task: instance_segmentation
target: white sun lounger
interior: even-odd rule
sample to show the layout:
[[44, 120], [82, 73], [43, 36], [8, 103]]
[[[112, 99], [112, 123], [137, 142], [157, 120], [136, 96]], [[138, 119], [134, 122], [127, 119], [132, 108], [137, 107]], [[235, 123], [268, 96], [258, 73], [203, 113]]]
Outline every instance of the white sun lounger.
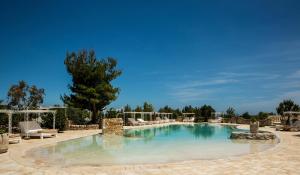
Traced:
[[27, 136], [32, 137], [40, 137], [42, 139], [48, 137], [56, 137], [57, 133], [57, 130], [45, 130], [41, 128], [39, 124], [35, 121], [29, 121], [25, 122], [19, 122], [19, 124], [21, 131], [21, 136], [23, 137]]

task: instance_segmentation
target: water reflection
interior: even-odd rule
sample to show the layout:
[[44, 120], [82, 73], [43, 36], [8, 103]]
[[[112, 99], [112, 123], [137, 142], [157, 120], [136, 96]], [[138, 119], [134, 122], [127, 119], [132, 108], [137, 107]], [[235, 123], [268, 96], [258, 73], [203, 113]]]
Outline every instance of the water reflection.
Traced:
[[181, 131], [183, 129], [188, 131], [194, 138], [198, 139], [202, 138], [207, 139], [212, 137], [216, 134], [216, 130], [220, 130], [217, 132], [222, 133], [226, 132], [228, 136], [235, 129], [229, 126], [216, 126], [208, 124], [187, 124], [185, 125], [173, 125], [158, 127], [150, 128], [135, 130], [126, 130], [124, 136], [128, 138], [142, 138], [146, 140], [144, 141], [149, 141], [153, 139], [158, 136], [162, 135], [166, 136], [175, 135]]
[[165, 126], [149, 128], [141, 129], [135, 129], [125, 130], [124, 135], [125, 138], [130, 138], [139, 139], [137, 138], [143, 139], [147, 142], [159, 136], [169, 136], [175, 134], [181, 130], [182, 125], [168, 125], [170, 126]]

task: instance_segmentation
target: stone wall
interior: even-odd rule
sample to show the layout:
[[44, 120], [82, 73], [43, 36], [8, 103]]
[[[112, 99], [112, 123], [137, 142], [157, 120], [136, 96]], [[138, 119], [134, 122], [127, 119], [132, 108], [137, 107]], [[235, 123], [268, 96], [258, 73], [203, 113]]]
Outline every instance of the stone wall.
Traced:
[[230, 123], [245, 124], [250, 124], [250, 119], [245, 119], [241, 117], [233, 117], [232, 118], [231, 117], [229, 121]]
[[123, 122], [122, 118], [107, 118], [103, 119], [103, 126], [102, 133], [105, 134], [124, 135], [123, 134]]
[[273, 133], [269, 132], [263, 132], [261, 131], [257, 133], [243, 132], [232, 132], [230, 138], [233, 139], [240, 139], [257, 140], [271, 140], [276, 138], [276, 137]]
[[262, 127], [267, 126], [271, 126], [272, 124], [272, 120], [268, 118], [267, 119], [261, 120], [259, 122], [259, 126]]
[[[240, 124], [250, 124], [250, 119], [245, 119], [241, 117], [232, 117], [232, 118], [224, 120], [222, 121], [224, 122]], [[260, 120], [259, 121], [259, 125], [260, 127], [267, 126], [271, 126], [272, 124], [272, 120], [267, 118], [268, 119]]]
[[69, 120], [68, 119], [67, 124], [66, 130], [88, 130], [97, 129], [101, 128], [99, 126], [99, 124], [95, 124], [79, 125], [73, 124], [71, 120]]

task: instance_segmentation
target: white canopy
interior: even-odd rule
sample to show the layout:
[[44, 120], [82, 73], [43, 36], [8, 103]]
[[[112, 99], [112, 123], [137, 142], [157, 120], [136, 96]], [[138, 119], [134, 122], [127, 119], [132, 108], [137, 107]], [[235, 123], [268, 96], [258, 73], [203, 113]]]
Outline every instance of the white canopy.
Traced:
[[158, 112], [139, 112], [131, 111], [129, 112], [123, 112], [123, 115], [125, 118], [125, 114], [133, 114], [134, 119], [136, 119], [136, 114], [141, 114], [141, 116], [144, 120], [144, 115], [147, 114], [151, 115], [150, 116], [150, 120], [152, 120], [152, 115], [157, 115], [168, 116], [174, 114], [172, 113]]
[[[36, 110], [0, 110], [0, 114], [1, 113], [7, 114], [9, 119], [8, 122], [8, 133], [11, 134], [12, 132], [12, 114], [18, 114], [22, 113], [26, 114], [33, 113], [37, 114], [46, 113], [52, 113], [53, 115], [53, 129], [55, 129], [55, 118], [56, 110], [51, 110], [47, 109], [43, 110], [42, 109], [38, 109]], [[28, 118], [25, 119], [28, 121]]]

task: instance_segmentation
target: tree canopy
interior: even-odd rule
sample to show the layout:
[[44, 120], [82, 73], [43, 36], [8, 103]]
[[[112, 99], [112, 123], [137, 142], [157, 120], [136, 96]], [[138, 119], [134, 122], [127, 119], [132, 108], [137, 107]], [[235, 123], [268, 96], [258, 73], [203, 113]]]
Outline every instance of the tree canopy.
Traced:
[[124, 112], [131, 112], [132, 110], [130, 106], [130, 105], [127, 104], [124, 108]]
[[143, 108], [143, 112], [153, 112], [154, 110], [154, 108], [152, 104], [145, 102], [144, 101]]
[[137, 106], [134, 111], [137, 112], [143, 112], [143, 110], [141, 106]]
[[194, 108], [190, 105], [188, 106], [183, 107], [182, 112], [185, 113], [193, 113], [194, 112]]
[[248, 113], [250, 112], [246, 112], [244, 113], [240, 116], [246, 119], [250, 119], [252, 116]]
[[172, 108], [167, 105], [162, 108], [160, 108], [158, 112], [171, 113], [174, 111]]
[[226, 115], [224, 115], [228, 118], [234, 117], [235, 115], [235, 109], [233, 107], [229, 107], [226, 111]]
[[105, 59], [97, 59], [94, 51], [90, 50], [88, 53], [85, 49], [77, 53], [73, 52], [67, 52], [65, 60], [65, 64], [67, 71], [72, 77], [72, 83], [68, 85], [72, 93], [69, 95], [64, 95], [62, 99], [64, 103], [70, 106], [83, 109], [87, 109], [92, 111], [92, 123], [96, 123], [99, 112], [104, 110], [106, 106], [116, 99], [119, 93], [120, 89], [113, 86], [112, 81], [121, 75], [121, 70], [117, 69], [117, 61], [113, 58], [109, 57]]
[[284, 101], [280, 103], [276, 109], [278, 114], [283, 115], [284, 112], [289, 111], [300, 111], [300, 108], [298, 104], [295, 104], [295, 102], [291, 100], [282, 100]]
[[21, 80], [18, 84], [14, 85], [11, 86], [7, 94], [9, 108], [18, 110], [27, 109], [37, 109], [43, 102], [43, 101], [45, 94], [45, 90], [41, 88], [42, 89], [37, 88], [35, 85], [29, 86], [25, 81]]
[[211, 116], [213, 112], [215, 112], [214, 108], [212, 106], [208, 105], [204, 104], [206, 105], [201, 106], [199, 110], [200, 111], [200, 115], [203, 119], [204, 117], [204, 121], [208, 121], [208, 120]]

